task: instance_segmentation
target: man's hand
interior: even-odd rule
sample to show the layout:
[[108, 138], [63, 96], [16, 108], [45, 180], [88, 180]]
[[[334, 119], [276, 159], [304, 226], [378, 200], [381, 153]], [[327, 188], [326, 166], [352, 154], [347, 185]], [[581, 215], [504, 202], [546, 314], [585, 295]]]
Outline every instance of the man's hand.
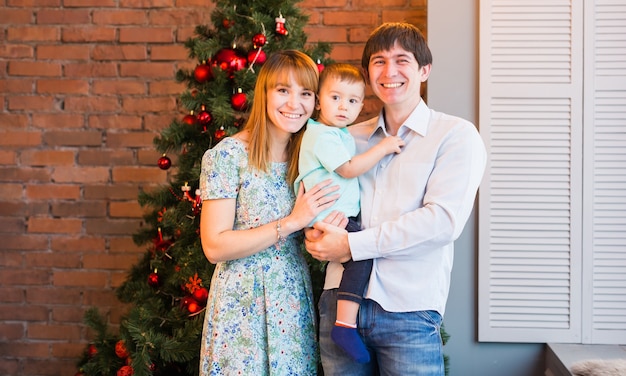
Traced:
[[308, 252], [316, 259], [322, 261], [330, 261], [343, 262], [348, 261], [351, 257], [348, 239], [348, 233], [344, 228], [347, 224], [347, 218], [342, 214], [337, 212], [333, 212], [323, 221], [315, 223], [314, 228], [305, 230], [305, 245]]

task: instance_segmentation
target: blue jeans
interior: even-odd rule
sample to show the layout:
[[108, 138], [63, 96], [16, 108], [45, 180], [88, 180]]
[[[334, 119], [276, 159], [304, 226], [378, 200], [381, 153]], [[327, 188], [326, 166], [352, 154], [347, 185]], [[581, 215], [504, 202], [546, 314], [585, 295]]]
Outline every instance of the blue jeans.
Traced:
[[441, 316], [435, 311], [422, 311], [397, 313], [384, 311], [374, 300], [364, 299], [360, 307], [358, 321], [358, 330], [370, 354], [371, 362], [364, 364], [356, 363], [340, 348], [331, 340], [330, 333], [336, 319], [336, 299], [337, 289], [323, 291], [319, 301], [320, 321], [320, 347], [324, 376], [372, 376], [376, 375], [387, 376], [393, 375], [412, 376], [444, 376], [443, 346], [440, 334]]

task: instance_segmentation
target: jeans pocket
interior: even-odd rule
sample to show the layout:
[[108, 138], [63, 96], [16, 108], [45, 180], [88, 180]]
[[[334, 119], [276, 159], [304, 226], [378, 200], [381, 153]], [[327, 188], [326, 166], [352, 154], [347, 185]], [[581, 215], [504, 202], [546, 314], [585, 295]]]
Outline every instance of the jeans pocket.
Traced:
[[436, 311], [432, 310], [429, 310], [425, 311], [418, 311], [418, 313], [424, 320], [429, 322], [436, 327], [439, 328], [442, 322], [442, 318], [440, 314]]

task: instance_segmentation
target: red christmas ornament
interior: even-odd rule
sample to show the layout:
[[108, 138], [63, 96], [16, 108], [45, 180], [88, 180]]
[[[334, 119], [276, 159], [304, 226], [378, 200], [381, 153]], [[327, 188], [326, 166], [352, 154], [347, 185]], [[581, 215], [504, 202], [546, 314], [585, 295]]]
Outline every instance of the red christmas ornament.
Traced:
[[[166, 206], [165, 208], [164, 206], [163, 209], [157, 212], [158, 215], [157, 220], [159, 223], [162, 222], [163, 218], [164, 215], [167, 210]], [[159, 231], [160, 233], [160, 229], [159, 227]]]
[[253, 64], [257, 64], [262, 65], [266, 60], [266, 54], [263, 50], [259, 49], [255, 49], [257, 50], [253, 50], [248, 53], [248, 63], [252, 65]]
[[123, 366], [118, 370], [116, 375], [119, 376], [132, 376], [134, 373], [134, 371], [132, 367], [128, 365], [124, 365], [126, 366]]
[[235, 94], [231, 97], [231, 104], [232, 108], [238, 111], [244, 111], [247, 107], [247, 97], [245, 93], [243, 93], [241, 88], [239, 88]]
[[253, 47], [255, 49], [257, 49], [264, 46], [267, 43], [267, 39], [265, 35], [260, 33], [255, 35], [254, 35], [252, 39]]
[[227, 19], [223, 19], [222, 22], [222, 26], [227, 29], [234, 25], [235, 22], [232, 20]]
[[[150, 273], [148, 277], [148, 284], [152, 287], [158, 287], [160, 282], [159, 277], [155, 269], [155, 272]], [[117, 352], [117, 344], [116, 346], [116, 354]]]
[[317, 67], [319, 72], [321, 73], [325, 67], [318, 58], [317, 63]]
[[201, 111], [197, 114], [197, 119], [200, 124], [206, 128], [206, 124], [207, 126], [212, 120], [212, 116], [207, 110], [206, 112], [205, 106], [202, 106]]
[[120, 340], [116, 343], [115, 348], [115, 352], [118, 357], [122, 359], [126, 358], [130, 355], [125, 345], [125, 344], [124, 340]]
[[215, 131], [214, 136], [217, 140], [221, 140], [224, 136], [225, 138], [226, 133], [223, 127], [221, 127]]
[[166, 170], [170, 168], [172, 163], [170, 158], [168, 157], [164, 154], [163, 156], [158, 159], [158, 167], [163, 170]]
[[98, 352], [97, 348], [94, 344], [90, 344], [87, 349], [87, 354], [90, 359], [96, 356]]
[[199, 303], [203, 305], [205, 305], [208, 297], [208, 290], [204, 287], [200, 287], [194, 291], [192, 295], [195, 300]]
[[189, 114], [184, 116], [182, 121], [186, 124], [190, 125], [192, 126], [197, 124], [197, 118], [193, 115], [193, 111]]
[[207, 63], [205, 63], [198, 65], [194, 70], [194, 77], [198, 83], [203, 83], [212, 78], [212, 75], [211, 66], [206, 64]]
[[194, 299], [190, 299], [186, 307], [188, 311], [192, 314], [196, 313], [202, 309], [201, 305]]
[[275, 18], [276, 26], [276, 33], [277, 33], [284, 36], [288, 34], [288, 32], [285, 27], [285, 18], [282, 17], [282, 14], [280, 14], [279, 17]]
[[247, 55], [241, 51], [235, 48], [225, 48], [218, 51], [214, 58], [215, 64], [228, 73], [230, 77], [237, 71], [242, 69], [246, 67], [247, 63]]

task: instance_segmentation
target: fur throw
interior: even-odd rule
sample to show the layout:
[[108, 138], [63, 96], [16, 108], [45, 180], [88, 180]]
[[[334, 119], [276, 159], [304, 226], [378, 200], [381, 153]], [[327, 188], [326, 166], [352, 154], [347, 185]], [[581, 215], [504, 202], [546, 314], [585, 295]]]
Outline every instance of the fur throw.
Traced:
[[609, 359], [605, 360], [601, 359], [595, 359], [593, 360], [587, 360], [574, 363], [571, 367], [571, 371], [574, 376], [626, 376], [626, 359]]

